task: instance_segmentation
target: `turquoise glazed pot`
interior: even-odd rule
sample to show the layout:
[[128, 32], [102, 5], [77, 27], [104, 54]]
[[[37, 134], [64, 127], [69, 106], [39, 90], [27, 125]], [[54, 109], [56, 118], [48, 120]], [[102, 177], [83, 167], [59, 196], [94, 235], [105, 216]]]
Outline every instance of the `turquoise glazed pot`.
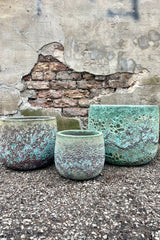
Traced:
[[104, 142], [103, 133], [95, 131], [73, 130], [64, 130], [66, 131], [61, 131], [57, 133], [56, 137], [55, 154], [55, 166], [61, 176], [68, 178], [78, 180], [82, 180], [89, 179], [95, 177], [100, 174], [103, 168], [105, 160], [105, 155]]
[[57, 127], [56, 122], [56, 118], [52, 117], [47, 117], [41, 116], [43, 117], [32, 117], [0, 118], [0, 156], [6, 167], [14, 169], [22, 170], [26, 170], [38, 168], [46, 165], [53, 159], [54, 155], [55, 138], [56, 134]]
[[158, 149], [159, 129], [159, 110], [158, 106], [133, 105], [91, 105], [89, 112], [89, 120], [88, 129], [93, 130], [102, 131], [104, 136], [105, 146], [106, 162], [113, 164], [130, 166], [131, 165], [139, 165], [147, 163], [152, 160], [155, 156]]

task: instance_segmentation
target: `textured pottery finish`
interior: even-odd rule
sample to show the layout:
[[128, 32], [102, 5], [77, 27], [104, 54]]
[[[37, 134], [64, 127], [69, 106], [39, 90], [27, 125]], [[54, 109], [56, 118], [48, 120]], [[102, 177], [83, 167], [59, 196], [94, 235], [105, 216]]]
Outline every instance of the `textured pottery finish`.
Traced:
[[81, 180], [89, 179], [97, 176], [101, 172], [104, 165], [105, 160], [105, 156], [104, 141], [103, 134], [96, 131], [71, 130], [70, 130], [65, 130], [67, 131], [62, 131], [57, 133], [56, 139], [55, 152], [55, 165], [59, 173], [64, 177], [72, 179]]
[[102, 131], [104, 136], [105, 143], [105, 147], [106, 161], [113, 164], [122, 165], [139, 165], [144, 164], [152, 160], [155, 156], [158, 149], [159, 129], [159, 111], [158, 106], [126, 105], [91, 105], [89, 113], [89, 120], [88, 129], [93, 130]]
[[26, 170], [38, 168], [48, 164], [52, 160], [54, 156], [55, 137], [57, 128], [56, 123], [56, 118], [52, 117], [20, 117], [16, 118], [4, 118], [0, 119], [0, 156], [5, 165], [13, 169]]

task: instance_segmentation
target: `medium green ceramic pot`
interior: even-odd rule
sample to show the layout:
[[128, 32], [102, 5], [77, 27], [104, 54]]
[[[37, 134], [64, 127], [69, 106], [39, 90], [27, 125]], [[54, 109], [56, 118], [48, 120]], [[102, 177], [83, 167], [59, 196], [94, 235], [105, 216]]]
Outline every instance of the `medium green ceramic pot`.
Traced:
[[55, 154], [55, 164], [56, 168], [60, 174], [64, 177], [72, 179], [81, 180], [89, 179], [95, 177], [100, 174], [104, 165], [105, 158], [105, 154], [103, 134], [100, 132], [95, 131], [73, 130], [64, 130], [66, 131], [61, 131], [57, 133], [56, 137]]
[[57, 127], [56, 122], [56, 118], [45, 116], [47, 117], [41, 116], [43, 117], [24, 117], [0, 118], [0, 156], [5, 165], [6, 166], [13, 169], [26, 170], [38, 168], [46, 165], [53, 160], [54, 154], [55, 139]]
[[89, 112], [89, 120], [88, 129], [102, 131], [104, 136], [105, 144], [105, 148], [106, 160], [108, 163], [120, 165], [139, 165], [147, 163], [152, 160], [155, 156], [158, 149], [159, 129], [159, 110], [158, 106], [136, 105], [91, 105]]

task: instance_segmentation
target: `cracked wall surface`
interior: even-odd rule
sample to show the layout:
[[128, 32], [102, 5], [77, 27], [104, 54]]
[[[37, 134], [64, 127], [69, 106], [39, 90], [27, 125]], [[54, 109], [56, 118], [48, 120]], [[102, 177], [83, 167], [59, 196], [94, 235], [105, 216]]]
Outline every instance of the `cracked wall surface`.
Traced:
[[[87, 120], [89, 108], [90, 104], [99, 104], [102, 97], [114, 92], [118, 89], [127, 89], [133, 86], [137, 82], [133, 78], [131, 73], [118, 73], [110, 75], [97, 75], [86, 72], [78, 72], [68, 67], [65, 63], [60, 61], [56, 58], [50, 55], [45, 55], [40, 54], [37, 62], [30, 73], [23, 77], [22, 81], [24, 82], [25, 89], [21, 93], [21, 97], [23, 100], [20, 108], [23, 112], [29, 103], [32, 107], [36, 107], [51, 110], [49, 109], [54, 109], [58, 113], [66, 117], [77, 117], [81, 118], [83, 123]], [[63, 60], [63, 46], [57, 43], [52, 43], [56, 48], [56, 55]], [[52, 47], [50, 43], [49, 48]]]
[[[118, 88], [113, 92], [107, 92], [104, 94], [99, 94], [99, 103], [102, 104], [128, 103], [133, 104], [159, 104], [159, 81], [155, 84], [155, 79], [159, 79], [160, 71], [159, 65], [160, 47], [160, 17], [159, 12], [160, 2], [156, 0], [114, 0], [116, 1], [96, 0], [67, 1], [61, 0], [31, 0], [27, 1], [9, 0], [4, 1], [0, 1], [0, 35], [1, 39], [0, 52], [0, 114], [18, 114], [20, 108], [29, 102], [26, 103], [27, 93], [22, 77], [30, 73], [40, 54], [44, 56], [53, 56], [68, 67], [76, 72], [82, 73], [87, 72], [96, 76], [104, 75], [104, 77], [113, 75], [117, 73], [128, 73], [133, 74], [132, 78], [136, 83], [128, 89]], [[121, 81], [118, 83], [116, 77], [109, 83], [122, 85]], [[26, 97], [22, 97], [21, 92], [25, 92]], [[150, 79], [149, 84], [145, 83], [146, 79]]]

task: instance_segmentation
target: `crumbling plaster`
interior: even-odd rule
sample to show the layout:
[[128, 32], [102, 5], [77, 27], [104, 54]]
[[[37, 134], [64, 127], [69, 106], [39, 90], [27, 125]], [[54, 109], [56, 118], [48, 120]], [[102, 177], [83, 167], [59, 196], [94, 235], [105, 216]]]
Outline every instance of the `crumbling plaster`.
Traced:
[[[112, 1], [100, 0], [87, 0], [76, 1], [72, 0], [68, 1], [60, 0], [30, 0], [26, 1], [14, 0], [0, 0], [0, 37], [1, 41], [0, 48], [0, 84], [1, 106], [0, 114], [8, 113], [9, 114], [15, 113], [21, 103], [20, 93], [22, 86], [20, 86], [21, 77], [30, 72], [37, 60], [38, 55], [41, 53], [45, 54], [56, 55], [56, 52], [50, 43], [55, 42], [61, 43], [64, 47], [64, 55], [66, 64], [76, 71], [85, 71], [96, 74], [106, 75], [118, 72], [125, 72], [138, 73], [146, 68], [147, 78], [154, 75], [159, 77], [160, 71], [159, 65], [160, 59], [160, 49], [159, 45], [160, 39], [160, 29], [159, 0], [116, 0]], [[138, 91], [142, 94], [146, 87], [141, 86], [135, 85], [133, 91], [136, 91], [136, 86], [138, 86]], [[7, 108], [6, 99], [13, 99]], [[6, 98], [5, 92], [7, 88], [7, 93], [10, 98]], [[63, 56], [57, 56], [63, 61]], [[107, 103], [107, 96], [106, 99], [101, 101]], [[153, 90], [158, 92], [158, 88]]]

